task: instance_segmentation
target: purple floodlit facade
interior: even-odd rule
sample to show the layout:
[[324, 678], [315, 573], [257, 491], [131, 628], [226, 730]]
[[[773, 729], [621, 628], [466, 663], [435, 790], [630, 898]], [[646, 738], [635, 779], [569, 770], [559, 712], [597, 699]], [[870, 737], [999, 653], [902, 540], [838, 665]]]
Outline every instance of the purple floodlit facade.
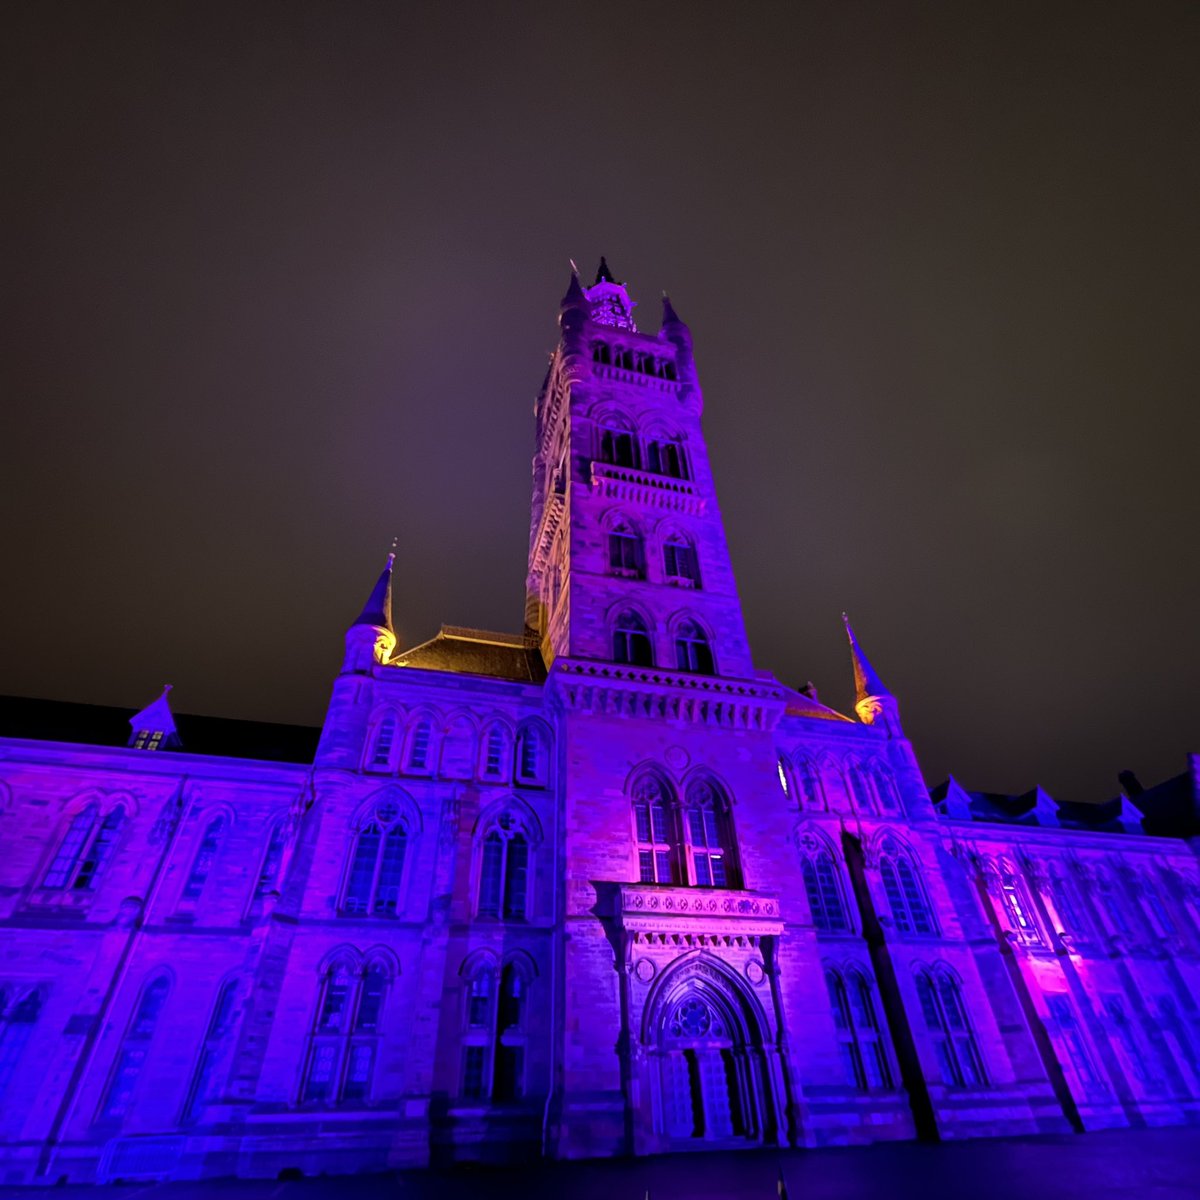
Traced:
[[1017, 798], [926, 786], [893, 697], [846, 626], [858, 693], [853, 715], [838, 713], [753, 665], [701, 425], [702, 405], [689, 332], [668, 303], [657, 335], [638, 331], [628, 291], [603, 267], [590, 289], [573, 276], [560, 308], [561, 335], [537, 403], [525, 631], [511, 636], [447, 626], [430, 642], [400, 649], [391, 624], [391, 560], [346, 639], [344, 664], [311, 762], [199, 753], [163, 697], [135, 718], [128, 746], [7, 736], [0, 748], [0, 1182], [354, 1172], [470, 1160], [605, 1156], [767, 1144], [801, 1146], [1189, 1122], [1200, 1119], [1200, 758], [1178, 780], [1101, 805], [1058, 805], [1038, 790]]

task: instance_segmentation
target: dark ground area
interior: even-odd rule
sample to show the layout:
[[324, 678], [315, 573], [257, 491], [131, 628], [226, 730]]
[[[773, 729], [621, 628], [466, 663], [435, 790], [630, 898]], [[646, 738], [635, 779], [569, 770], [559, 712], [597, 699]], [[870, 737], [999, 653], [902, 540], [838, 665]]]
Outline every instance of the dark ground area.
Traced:
[[648, 1159], [539, 1165], [521, 1169], [462, 1169], [451, 1172], [412, 1172], [288, 1181], [217, 1180], [104, 1187], [0, 1188], [0, 1200], [31, 1200], [35, 1197], [148, 1197], [154, 1200], [197, 1200], [216, 1195], [234, 1200], [374, 1200], [378, 1197], [430, 1200], [524, 1197], [534, 1200], [643, 1200], [648, 1192], [651, 1200], [773, 1200], [782, 1169], [790, 1200], [848, 1200], [861, 1197], [886, 1197], [890, 1200], [1046, 1200], [1077, 1196], [1095, 1200], [1196, 1200], [1200, 1195], [1200, 1128], [1175, 1128], [929, 1144], [906, 1143], [809, 1151], [775, 1151], [681, 1155]]

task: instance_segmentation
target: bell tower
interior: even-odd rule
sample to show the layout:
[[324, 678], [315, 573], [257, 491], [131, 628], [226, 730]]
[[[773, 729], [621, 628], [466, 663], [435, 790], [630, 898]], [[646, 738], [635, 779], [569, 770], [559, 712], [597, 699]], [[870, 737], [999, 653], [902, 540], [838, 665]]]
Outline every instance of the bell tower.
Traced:
[[563, 657], [721, 677], [746, 678], [752, 674], [752, 663], [701, 424], [702, 396], [696, 377], [690, 332], [664, 295], [662, 326], [656, 334], [639, 331], [633, 315], [636, 303], [602, 258], [594, 283], [585, 289], [574, 270], [559, 310], [560, 338], [536, 406], [536, 434], [526, 616], [528, 630], [540, 638], [547, 665]]

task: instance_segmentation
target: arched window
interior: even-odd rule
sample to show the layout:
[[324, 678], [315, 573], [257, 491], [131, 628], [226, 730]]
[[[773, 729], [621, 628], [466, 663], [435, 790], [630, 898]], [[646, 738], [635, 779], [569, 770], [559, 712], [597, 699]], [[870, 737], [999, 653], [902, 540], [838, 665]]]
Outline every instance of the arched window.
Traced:
[[526, 1036], [525, 1025], [529, 972], [511, 960], [500, 969], [498, 989], [495, 968], [486, 960], [474, 968], [467, 981], [462, 1088], [463, 1097], [506, 1102], [517, 1100], [525, 1093], [524, 1073]]
[[512, 814], [506, 812], [500, 816], [485, 835], [482, 842], [478, 911], [479, 915], [521, 921], [526, 917], [529, 856], [529, 844], [526, 831]]
[[739, 887], [728, 806], [716, 788], [708, 781], [696, 780], [688, 787], [685, 799], [686, 826], [693, 884], [699, 886]]
[[94, 891], [106, 865], [111, 860], [124, 819], [124, 811], [117, 806], [100, 821], [98, 807], [94, 803], [75, 815], [43, 881], [43, 888]]
[[828, 849], [823, 846], [818, 846], [802, 857], [802, 876], [815, 927], [825, 932], [846, 932], [849, 927], [835, 863]]
[[116, 1121], [124, 1117], [129, 1110], [139, 1077], [147, 1057], [159, 1017], [166, 1001], [170, 988], [169, 980], [164, 976], [160, 976], [144, 988], [135, 1013], [118, 1052], [100, 1112], [101, 1120]]
[[653, 774], [640, 778], [633, 788], [633, 811], [637, 844], [640, 882], [669, 884], [681, 882], [672, 827], [673, 819], [669, 797], [663, 784]]
[[1141, 889], [1145, 907], [1151, 917], [1156, 934], [1170, 937], [1177, 934], [1178, 927], [1160, 891], [1156, 880], [1149, 875], [1144, 875], [1141, 880]]
[[538, 786], [545, 784], [549, 754], [548, 739], [542, 727], [535, 722], [522, 726], [518, 736], [517, 771], [517, 783]]
[[372, 817], [356, 834], [341, 907], [348, 914], [395, 915], [398, 910], [407, 848], [408, 832], [395, 802], [388, 800], [378, 804]]
[[983, 1086], [985, 1080], [982, 1063], [962, 1000], [958, 981], [945, 971], [939, 970], [936, 976], [922, 969], [916, 976], [917, 989], [925, 1024], [934, 1046], [944, 1083], [952, 1086], [967, 1087]]
[[798, 806], [802, 809], [824, 810], [826, 805], [823, 787], [818, 769], [806, 757], [798, 761], [796, 772]]
[[432, 723], [428, 718], [422, 718], [415, 723], [410, 734], [405, 761], [407, 771], [414, 773], [428, 773], [431, 768]]
[[1050, 900], [1061, 924], [1060, 932], [1070, 935], [1079, 940], [1087, 940], [1091, 935], [1092, 930], [1072, 882], [1064, 877], [1056, 875], [1051, 878], [1050, 893]]
[[1062, 994], [1053, 994], [1046, 997], [1050, 1021], [1050, 1031], [1066, 1052], [1064, 1057], [1075, 1073], [1079, 1081], [1088, 1092], [1102, 1089], [1102, 1085], [1092, 1058], [1068, 997]]
[[876, 764], [872, 770], [872, 780], [877, 797], [884, 810], [888, 812], [896, 812], [899, 808], [899, 797], [894, 776], [888, 768], [880, 764]]
[[843, 1065], [848, 1082], [860, 1091], [892, 1087], [891, 1076], [883, 1046], [870, 985], [866, 978], [856, 971], [850, 971], [845, 978], [837, 971], [827, 970], [826, 982]]
[[1005, 865], [1000, 874], [1000, 893], [1008, 924], [1021, 942], [1032, 945], [1041, 945], [1043, 940], [1023, 880]]
[[1127, 937], [1131, 932], [1125, 897], [1107, 869], [1099, 868], [1096, 873], [1096, 890], [1101, 910], [1105, 915], [1112, 932]]
[[681, 534], [676, 533], [668, 536], [663, 545], [664, 565], [664, 575], [667, 582], [679, 586], [694, 588], [699, 586], [699, 577], [695, 549], [688, 539]]
[[632, 429], [614, 424], [600, 429], [600, 450], [599, 457], [602, 462], [621, 467], [634, 468], [638, 467], [636, 441]]
[[302, 1100], [315, 1103], [364, 1102], [369, 1100], [384, 1005], [390, 980], [382, 965], [372, 964], [356, 975], [347, 963], [335, 963], [324, 976], [312, 1032], [302, 1091]]
[[714, 674], [714, 661], [707, 636], [696, 622], [686, 619], [677, 628], [675, 634], [676, 665], [678, 670], [688, 672], [702, 674]]
[[236, 981], [228, 981], [220, 989], [205, 1036], [184, 1109], [183, 1118], [185, 1122], [195, 1121], [200, 1115], [204, 1106], [215, 1094], [217, 1070], [225, 1053], [233, 1022], [237, 988]]
[[395, 742], [398, 724], [395, 714], [387, 713], [379, 724], [369, 764], [370, 768], [386, 770], [392, 766], [392, 754]]
[[644, 575], [644, 556], [641, 538], [628, 522], [621, 520], [614, 524], [608, 533], [609, 565], [611, 573], [624, 578], [641, 579]]
[[195, 901], [200, 897], [211, 871], [220, 843], [224, 827], [224, 816], [218, 816], [211, 821], [206, 828], [195, 856], [191, 871], [185, 884], [182, 895], [184, 901]]
[[592, 344], [592, 352], [593, 362], [604, 365], [611, 365], [611, 356], [608, 344], [602, 341], [597, 341]]
[[648, 667], [653, 665], [653, 657], [650, 637], [645, 623], [639, 615], [631, 610], [623, 610], [617, 618], [613, 630], [613, 658], [616, 663]]
[[874, 815], [876, 810], [875, 799], [869, 776], [862, 767], [853, 763], [846, 771], [847, 789], [856, 811], [862, 814]]
[[1110, 994], [1103, 998], [1104, 1008], [1110, 1030], [1126, 1061], [1127, 1067], [1138, 1081], [1147, 1087], [1159, 1087], [1162, 1082], [1150, 1066], [1140, 1036], [1128, 1014], [1123, 997]]
[[286, 835], [283, 820], [273, 825], [255, 889], [255, 899], [262, 899], [269, 893], [277, 890], [285, 845]]
[[686, 478], [685, 465], [681, 447], [677, 441], [668, 439], [656, 439], [648, 442], [646, 448], [646, 469], [653, 473], [680, 479]]
[[37, 988], [23, 989], [15, 987], [0, 987], [0, 1100], [1, 1102], [16, 1071], [20, 1059], [39, 1016], [42, 1002], [41, 990]]
[[930, 908], [924, 890], [909, 856], [890, 839], [884, 844], [880, 858], [880, 870], [893, 919], [898, 930], [905, 933], [932, 934], [936, 932]]
[[498, 780], [507, 778], [508, 739], [502, 725], [494, 724], [488, 730], [483, 743], [484, 749], [482, 768], [482, 774], [486, 779]]

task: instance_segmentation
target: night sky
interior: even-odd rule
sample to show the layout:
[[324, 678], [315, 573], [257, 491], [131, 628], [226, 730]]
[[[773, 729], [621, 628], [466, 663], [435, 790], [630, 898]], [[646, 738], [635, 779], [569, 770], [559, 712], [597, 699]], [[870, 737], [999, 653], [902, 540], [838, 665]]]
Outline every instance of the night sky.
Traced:
[[1, 692], [134, 707], [171, 681], [176, 711], [319, 724], [349, 623], [397, 535], [396, 625], [410, 645], [446, 622], [520, 632], [528, 525], [532, 414], [572, 256], [588, 274], [604, 252], [654, 331], [664, 288], [695, 335], [711, 454], [757, 664], [845, 709], [853, 694], [841, 610], [895, 694], [931, 785], [952, 772], [966, 787], [1019, 792], [1039, 782], [1059, 799], [1104, 799], [1126, 766], [1150, 783], [1180, 772], [1200, 745], [1197, 496], [1200, 240], [1200, 9], [1170, 4], [433, 5], [25, 3], [6, 6], [0, 48], [4, 119], [0, 450]]

